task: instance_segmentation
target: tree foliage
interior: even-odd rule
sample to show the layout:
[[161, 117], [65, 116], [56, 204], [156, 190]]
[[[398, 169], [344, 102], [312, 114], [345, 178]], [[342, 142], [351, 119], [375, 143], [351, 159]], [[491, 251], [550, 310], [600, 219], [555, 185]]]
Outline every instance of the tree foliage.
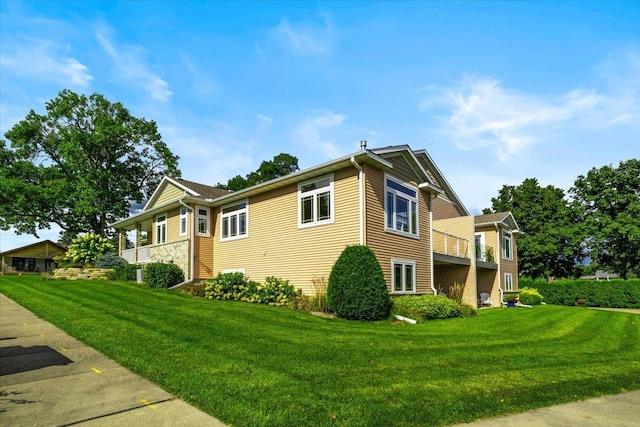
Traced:
[[567, 199], [563, 190], [553, 186], [541, 187], [535, 178], [525, 179], [519, 186], [505, 185], [499, 192], [498, 197], [492, 199], [492, 209], [485, 209], [485, 213], [509, 211], [514, 215], [522, 233], [518, 235], [518, 268], [520, 273], [532, 278], [545, 277], [568, 277], [577, 274], [576, 263], [584, 257], [583, 243], [586, 235], [579, 223], [579, 218]]
[[281, 153], [273, 158], [271, 161], [263, 161], [257, 170], [248, 174], [244, 177], [238, 175], [228, 180], [227, 184], [217, 183], [217, 187], [233, 191], [236, 191], [292, 173], [299, 170], [298, 161], [297, 157], [291, 155], [286, 153]]
[[586, 176], [580, 175], [576, 180], [570, 192], [573, 196], [584, 218], [584, 225], [590, 237], [586, 242], [592, 258], [602, 268], [611, 270], [626, 279], [630, 273], [640, 276], [640, 160], [633, 159], [620, 163], [618, 167], [606, 166], [590, 170]]
[[67, 236], [90, 231], [102, 235], [106, 234], [107, 224], [128, 216], [130, 202], [140, 203], [151, 194], [163, 175], [179, 176], [178, 159], [162, 140], [155, 122], [133, 117], [121, 103], [111, 103], [100, 94], [80, 95], [68, 90], [62, 90], [56, 98], [46, 103], [46, 114], [41, 115], [31, 110], [26, 117], [5, 134], [10, 146], [3, 139], [0, 144], [0, 227], [6, 230], [12, 225], [18, 234], [27, 233], [37, 236], [37, 230], [50, 228], [51, 223], [57, 224]]

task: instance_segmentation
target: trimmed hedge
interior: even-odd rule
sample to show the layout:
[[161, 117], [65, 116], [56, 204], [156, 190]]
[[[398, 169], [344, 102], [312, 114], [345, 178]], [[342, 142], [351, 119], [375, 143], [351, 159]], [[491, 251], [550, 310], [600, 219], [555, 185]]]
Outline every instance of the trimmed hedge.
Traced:
[[139, 266], [141, 265], [124, 263], [118, 265], [114, 267], [112, 271], [108, 273], [108, 277], [110, 280], [125, 281], [137, 281], [137, 270], [143, 267]]
[[393, 298], [393, 305], [392, 314], [407, 317], [415, 320], [421, 323], [425, 321], [439, 319], [446, 319], [460, 317], [470, 317], [478, 313], [470, 306], [458, 303], [456, 301], [440, 295], [427, 294], [416, 296], [410, 295]]
[[337, 316], [345, 319], [374, 321], [388, 318], [392, 305], [382, 269], [374, 253], [369, 247], [362, 245], [353, 245], [346, 247], [336, 261], [329, 276], [327, 290], [327, 300], [329, 307]]
[[598, 281], [594, 280], [576, 279], [577, 280], [564, 279], [553, 282], [547, 282], [540, 279], [533, 281], [527, 278], [519, 278], [519, 285], [537, 289], [544, 298], [545, 303], [568, 306], [581, 306], [615, 308], [640, 308], [640, 279], [633, 279], [627, 280], [617, 279], [608, 281], [602, 280]]
[[147, 264], [144, 270], [144, 280], [151, 288], [168, 288], [176, 285], [184, 281], [184, 273], [177, 265], [170, 263], [150, 263], [152, 264]]

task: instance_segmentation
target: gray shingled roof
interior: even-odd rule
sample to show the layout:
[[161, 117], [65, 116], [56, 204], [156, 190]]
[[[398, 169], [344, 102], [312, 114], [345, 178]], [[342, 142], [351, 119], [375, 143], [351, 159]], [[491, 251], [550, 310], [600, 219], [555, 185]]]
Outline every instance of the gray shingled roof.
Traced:
[[480, 215], [475, 216], [475, 224], [498, 223], [504, 221], [509, 214], [509, 212], [498, 212], [500, 213], [495, 213]]
[[197, 193], [204, 199], [214, 199], [225, 195], [231, 192], [220, 188], [206, 185], [186, 180], [180, 178], [174, 179], [184, 186]]

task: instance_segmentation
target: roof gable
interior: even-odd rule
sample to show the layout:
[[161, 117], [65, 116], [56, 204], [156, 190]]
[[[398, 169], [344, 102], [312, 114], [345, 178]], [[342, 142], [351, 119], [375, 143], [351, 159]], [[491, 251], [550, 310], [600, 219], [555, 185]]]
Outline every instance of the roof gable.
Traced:
[[165, 176], [156, 189], [143, 209], [143, 212], [151, 209], [158, 205], [162, 205], [170, 201], [174, 201], [187, 196], [198, 198], [205, 200], [218, 198], [229, 193], [229, 191], [218, 188], [178, 178], [176, 179]]
[[37, 242], [0, 253], [1, 256], [23, 256], [29, 258], [50, 258], [59, 254], [66, 252], [67, 248], [62, 245], [47, 239], [47, 240]]
[[495, 225], [493, 224], [501, 225], [510, 229], [513, 231], [519, 231], [519, 227], [513, 216], [511, 212], [499, 212], [497, 213], [493, 213], [475, 216], [474, 218], [476, 226], [487, 225]]
[[471, 214], [469, 212], [466, 208], [442, 173], [426, 150], [422, 149], [423, 150], [416, 150], [414, 153], [420, 163], [434, 182], [434, 184], [443, 189], [442, 197], [455, 204], [465, 217]]

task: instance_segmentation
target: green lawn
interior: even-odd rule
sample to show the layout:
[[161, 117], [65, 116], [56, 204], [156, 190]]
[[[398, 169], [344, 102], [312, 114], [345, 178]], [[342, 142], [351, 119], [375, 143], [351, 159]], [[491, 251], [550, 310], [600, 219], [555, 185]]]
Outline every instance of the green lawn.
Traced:
[[430, 322], [420, 325], [357, 322], [321, 318], [281, 308], [253, 305], [245, 303], [201, 300], [175, 292], [115, 282], [65, 281], [42, 281], [36, 276], [0, 277], [0, 291], [62, 329], [163, 388], [229, 424], [240, 426], [303, 426], [316, 425], [365, 426], [419, 426], [451, 424], [601, 395], [640, 389], [640, 315], [553, 306], [484, 310], [474, 318]]

